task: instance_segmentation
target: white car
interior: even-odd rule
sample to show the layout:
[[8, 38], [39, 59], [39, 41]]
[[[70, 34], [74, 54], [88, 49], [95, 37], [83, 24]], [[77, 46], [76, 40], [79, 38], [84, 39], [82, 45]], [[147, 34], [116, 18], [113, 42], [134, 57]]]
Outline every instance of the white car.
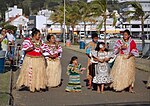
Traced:
[[83, 32], [79, 32], [79, 36], [82, 38], [86, 37], [85, 36], [85, 33]]
[[114, 35], [112, 34], [110, 34], [110, 38], [114, 38]]
[[91, 34], [88, 34], [87, 37], [90, 38], [92, 37]]
[[[100, 39], [104, 39], [105, 35], [104, 34], [100, 34], [99, 38], [100, 36]], [[110, 35], [107, 34], [106, 37], [106, 39], [110, 39]]]

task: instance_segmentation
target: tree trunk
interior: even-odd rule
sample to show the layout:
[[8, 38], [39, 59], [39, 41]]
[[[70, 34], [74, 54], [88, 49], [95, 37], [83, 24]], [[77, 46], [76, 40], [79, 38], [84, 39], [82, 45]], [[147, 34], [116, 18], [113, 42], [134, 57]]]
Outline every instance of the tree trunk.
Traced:
[[142, 51], [145, 45], [145, 41], [144, 30], [144, 18], [142, 16], [141, 20], [142, 32]]
[[72, 27], [72, 42], [74, 45], [74, 27]]
[[62, 42], [63, 40], [64, 42], [63, 33], [63, 29], [64, 31], [63, 26], [63, 24], [61, 24], [61, 30], [60, 28], [61, 32], [60, 38]]
[[84, 22], [84, 35], [85, 33], [84, 39], [84, 43], [86, 39], [86, 22]]
[[106, 22], [107, 16], [105, 17], [104, 15], [104, 40], [105, 46], [107, 42], [106, 41]]

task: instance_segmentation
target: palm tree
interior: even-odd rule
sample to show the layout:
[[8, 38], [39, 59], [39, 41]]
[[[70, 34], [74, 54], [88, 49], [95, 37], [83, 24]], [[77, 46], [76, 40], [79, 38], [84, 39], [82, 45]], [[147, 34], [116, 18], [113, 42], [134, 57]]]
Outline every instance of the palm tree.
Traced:
[[90, 3], [87, 3], [83, 1], [80, 1], [78, 4], [80, 9], [79, 12], [81, 19], [80, 17], [80, 21], [84, 23], [84, 32], [86, 36], [86, 22], [91, 22], [96, 20], [92, 19], [91, 10], [90, 5], [91, 7]]
[[66, 6], [66, 22], [70, 27], [71, 25], [72, 31], [72, 35], [71, 33], [72, 38], [72, 42], [74, 45], [74, 36], [73, 32], [74, 34], [74, 29], [77, 24], [78, 24], [81, 17], [80, 16], [79, 11], [80, 9], [77, 3], [78, 2], [75, 2], [71, 4]]
[[106, 23], [107, 17], [110, 17], [110, 15], [113, 19], [113, 25], [114, 27], [117, 21], [116, 17], [114, 12], [110, 13], [108, 12], [107, 7], [107, 0], [95, 0], [91, 2], [91, 4], [92, 8], [91, 8], [93, 16], [98, 17], [102, 17], [103, 19], [99, 25], [98, 28], [100, 31], [102, 27], [104, 24], [104, 36], [105, 34], [104, 39], [105, 44], [106, 42]]
[[61, 0], [45, 0], [44, 3], [44, 8], [48, 9], [52, 9], [60, 3], [63, 1]]
[[51, 14], [50, 18], [53, 22], [54, 23], [60, 23], [60, 24], [62, 28], [64, 17], [64, 7], [62, 6], [57, 6], [59, 7], [55, 8], [53, 13]]
[[[141, 24], [142, 28], [141, 26], [142, 30], [142, 37], [144, 34], [144, 22], [149, 16], [147, 13], [146, 15], [142, 8], [141, 4], [139, 2], [133, 1], [134, 2], [129, 2], [127, 3], [128, 5], [133, 7], [134, 9], [135, 10], [130, 10], [125, 12], [125, 15], [129, 17], [126, 19], [130, 22], [132, 20], [140, 20], [141, 22]], [[142, 48], [144, 48], [145, 42], [144, 38], [143, 40], [142, 38]]]

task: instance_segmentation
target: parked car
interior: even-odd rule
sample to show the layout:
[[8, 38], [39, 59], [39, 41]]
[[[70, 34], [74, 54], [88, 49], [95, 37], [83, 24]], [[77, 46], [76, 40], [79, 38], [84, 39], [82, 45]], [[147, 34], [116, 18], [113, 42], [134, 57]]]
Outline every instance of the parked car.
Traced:
[[79, 32], [79, 36], [82, 38], [86, 37], [85, 36], [85, 32], [81, 32], [83, 31]]
[[[104, 39], [105, 35], [104, 34], [100, 34], [99, 37], [100, 39]], [[106, 39], [110, 39], [110, 35], [108, 33], [106, 36]]]
[[114, 35], [112, 34], [110, 34], [110, 38], [114, 38]]
[[124, 37], [123, 36], [122, 34], [115, 34], [115, 37], [120, 38]]
[[87, 38], [91, 38], [92, 37], [91, 34], [87, 34]]
[[110, 39], [110, 34], [107, 34], [106, 37], [106, 39]]

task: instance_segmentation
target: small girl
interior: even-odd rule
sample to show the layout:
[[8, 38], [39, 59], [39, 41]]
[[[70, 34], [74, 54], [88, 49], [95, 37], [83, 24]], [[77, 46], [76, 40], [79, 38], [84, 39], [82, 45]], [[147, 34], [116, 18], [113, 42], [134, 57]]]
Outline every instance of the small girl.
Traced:
[[98, 64], [96, 65], [95, 76], [93, 79], [93, 83], [97, 84], [97, 91], [98, 93], [102, 92], [103, 94], [104, 88], [104, 84], [108, 84], [111, 83], [112, 80], [111, 79], [109, 75], [109, 66], [107, 62], [111, 59], [110, 58], [108, 52], [106, 52], [105, 43], [103, 42], [99, 42], [97, 45], [96, 49], [94, 49], [98, 52], [94, 54], [92, 54], [95, 61], [98, 61]]
[[81, 64], [78, 64], [78, 58], [75, 56], [74, 55], [71, 59], [70, 63], [67, 68], [67, 73], [69, 76], [69, 81], [67, 86], [65, 90], [67, 92], [81, 92], [81, 87], [80, 78], [80, 74], [82, 74], [84, 70], [87, 70], [85, 68], [81, 68]]

